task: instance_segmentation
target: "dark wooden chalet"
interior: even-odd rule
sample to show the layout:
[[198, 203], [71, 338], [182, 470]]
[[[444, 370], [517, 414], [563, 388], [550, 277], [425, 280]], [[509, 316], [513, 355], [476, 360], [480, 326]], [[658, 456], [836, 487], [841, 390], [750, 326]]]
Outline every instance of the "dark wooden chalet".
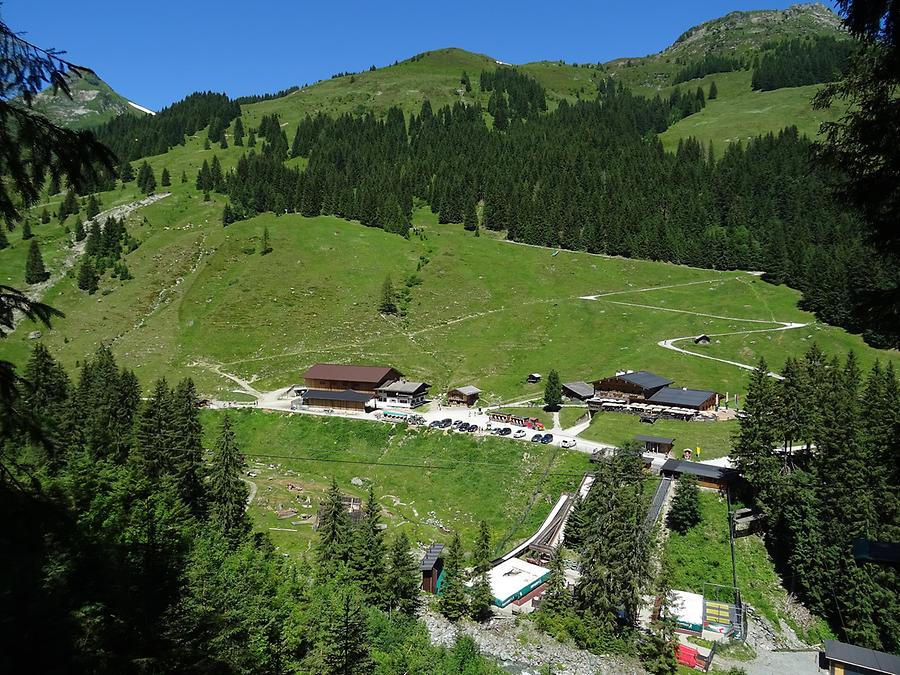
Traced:
[[647, 399], [647, 403], [661, 406], [682, 408], [700, 411], [710, 410], [718, 404], [719, 396], [715, 391], [665, 387], [659, 390]]
[[303, 375], [306, 387], [313, 390], [328, 391], [341, 391], [350, 390], [371, 393], [373, 397], [377, 389], [389, 382], [401, 379], [402, 374], [393, 368], [381, 366], [368, 366], [337, 364], [314, 364]]
[[665, 387], [673, 383], [673, 381], [647, 371], [637, 371], [635, 372], [624, 372], [618, 373], [614, 376], [600, 379], [593, 382], [596, 397], [605, 397], [622, 398], [635, 401], [647, 399]]

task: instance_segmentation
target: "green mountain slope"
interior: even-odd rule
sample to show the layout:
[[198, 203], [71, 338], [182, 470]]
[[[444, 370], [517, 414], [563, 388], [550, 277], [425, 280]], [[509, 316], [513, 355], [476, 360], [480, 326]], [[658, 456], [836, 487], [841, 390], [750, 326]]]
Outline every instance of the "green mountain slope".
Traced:
[[[173, 178], [170, 196], [133, 214], [127, 229], [142, 244], [125, 257], [134, 281], [101, 280], [100, 294], [90, 296], [77, 289], [73, 268], [48, 290], [45, 299], [68, 314], [42, 337], [67, 365], [76, 366], [102, 340], [109, 340], [121, 361], [138, 369], [145, 384], [157, 376], [193, 375], [205, 393], [220, 394], [235, 387], [225, 372], [270, 388], [293, 383], [304, 366], [319, 360], [388, 362], [439, 387], [473, 382], [495, 400], [521, 398], [538, 392], [522, 383], [522, 374], [556, 367], [565, 379], [582, 379], [623, 367], [672, 373], [680, 383], [731, 392], [744, 390], [747, 373], [733, 366], [665, 350], [658, 341], [705, 332], [740, 333], [715, 340], [703, 353], [748, 364], [763, 354], [775, 366], [805, 350], [814, 338], [828, 352], [855, 348], [864, 361], [897, 356], [866, 347], [858, 337], [819, 323], [797, 308], [798, 292], [764, 283], [755, 276], [564, 252], [515, 245], [486, 236], [473, 238], [456, 225], [438, 225], [428, 208], [416, 210], [414, 224], [422, 234], [409, 240], [335, 218], [266, 214], [222, 228], [223, 196], [205, 202], [193, 185], [201, 164], [217, 155], [227, 171], [247, 149], [233, 145], [204, 150], [205, 130], [164, 154], [148, 159], [158, 178], [165, 167]], [[435, 109], [450, 102], [483, 100], [477, 75], [498, 65], [492, 57], [443, 48], [385, 68], [322, 82], [279, 98], [242, 106], [244, 127], [255, 128], [264, 114], [277, 113], [290, 139], [298, 120], [309, 113], [384, 112], [393, 104], [414, 112], [427, 97]], [[706, 88], [714, 78], [721, 94], [704, 110], [681, 121], [661, 136], [669, 148], [689, 134], [714, 143], [721, 153], [727, 143], [807, 119], [800, 129], [812, 134], [818, 121], [805, 105], [816, 87], [750, 93], [748, 70], [714, 75], [682, 85]], [[519, 66], [547, 87], [549, 103], [590, 94], [596, 81], [606, 76], [601, 68], [540, 62]], [[70, 236], [56, 220], [32, 225], [50, 272], [60, 272], [70, 254]], [[387, 275], [411, 296], [404, 319], [384, 318], [376, 310], [379, 289]], [[12, 232], [10, 249], [0, 251], [0, 280], [21, 286], [27, 246]], [[806, 328], [755, 335], [741, 333], [749, 319], [810, 324]], [[32, 343], [27, 337], [33, 326], [24, 325], [5, 343], [14, 361], [22, 362]], [[133, 182], [101, 195], [104, 209], [141, 198]], [[275, 252], [263, 258], [257, 251], [264, 226], [269, 229]], [[55, 194], [34, 209], [56, 209], [63, 196]], [[609, 299], [585, 301], [580, 296], [615, 292]], [[467, 93], [459, 80], [465, 70], [473, 88]]]
[[[294, 122], [303, 116], [322, 112], [331, 116], [347, 113], [362, 114], [370, 111], [383, 116], [390, 107], [398, 106], [408, 113], [418, 112], [426, 98], [435, 110], [458, 101], [467, 104], [479, 102], [486, 107], [488, 97], [480, 91], [479, 76], [482, 71], [494, 71], [501, 63], [491, 57], [456, 48], [446, 48], [423, 53], [391, 66], [330, 79], [299, 89], [284, 97], [248, 105], [248, 111], [254, 116], [277, 112], [284, 121]], [[552, 108], [562, 98], [574, 100], [577, 95], [593, 96], [597, 79], [603, 76], [599, 69], [581, 68], [556, 62], [540, 62], [516, 67], [531, 75], [548, 90], [548, 105]], [[464, 72], [469, 75], [472, 90], [467, 92], [460, 81]]]
[[122, 114], [145, 115], [146, 113], [132, 105], [95, 74], [88, 72], [81, 77], [71, 76], [69, 80], [71, 99], [61, 92], [54, 93], [51, 87], [34, 97], [33, 107], [54, 121], [67, 127], [76, 129], [96, 126]]
[[[304, 368], [315, 361], [389, 362], [412, 378], [422, 378], [440, 388], [472, 383], [483, 389], [488, 400], [517, 400], [541, 393], [539, 388], [522, 382], [526, 373], [557, 368], [565, 381], [590, 378], [619, 368], [646, 369], [672, 375], [680, 384], [734, 393], [745, 390], [747, 372], [733, 366], [660, 348], [658, 341], [702, 333], [730, 333], [769, 327], [746, 319], [810, 324], [801, 329], [721, 337], [703, 349], [705, 355], [752, 364], [761, 355], [777, 366], [789, 355], [800, 356], [814, 340], [830, 353], [854, 348], [865, 366], [877, 357], [897, 360], [897, 354], [868, 348], [859, 337], [820, 323], [796, 307], [799, 293], [741, 272], [719, 272], [666, 264], [531, 247], [464, 232], [460, 224], [440, 225], [427, 208], [416, 211], [414, 223], [422, 234], [406, 239], [337, 218], [266, 214], [222, 228], [222, 195], [205, 202], [192, 183], [202, 162], [218, 155], [225, 169], [233, 167], [245, 148], [203, 150], [203, 132], [165, 154], [148, 159], [158, 178], [165, 167], [173, 176], [171, 195], [131, 215], [127, 231], [142, 243], [124, 258], [135, 279], [123, 282], [105, 276], [95, 296], [78, 290], [73, 269], [48, 291], [45, 300], [67, 312], [41, 338], [68, 367], [75, 367], [105, 339], [123, 363], [135, 368], [145, 386], [164, 374], [170, 381], [187, 374], [195, 378], [202, 392], [221, 396], [236, 386], [225, 374], [240, 376], [263, 391], [295, 383]], [[55, 220], [32, 226], [52, 274], [61, 267], [69, 249], [64, 227]], [[380, 288], [387, 275], [410, 295], [405, 318], [385, 318], [376, 311]], [[13, 232], [10, 248], [0, 252], [0, 280], [21, 286], [27, 247]], [[22, 363], [33, 343], [27, 335], [38, 327], [25, 324], [5, 341], [7, 358]], [[104, 209], [140, 198], [133, 184], [101, 195]], [[263, 227], [268, 228], [274, 252], [264, 257], [258, 253]], [[46, 203], [52, 211], [63, 198], [59, 194]], [[581, 296], [612, 293], [592, 302]], [[190, 180], [180, 183], [182, 170]]]
[[[676, 75], [684, 66], [710, 54], [749, 59], [773, 41], [814, 36], [845, 36], [838, 16], [822, 4], [800, 4], [784, 10], [734, 12], [686, 31], [669, 47], [660, 53], [640, 58], [619, 59], [605, 64], [568, 64], [558, 61], [543, 61], [511, 66], [535, 78], [546, 89], [548, 107], [552, 110], [563, 99], [593, 98], [597, 83], [612, 76], [639, 94], [669, 96]], [[499, 60], [453, 47], [427, 52], [391, 66], [316, 83], [283, 97], [243, 107], [251, 122], [266, 114], [276, 113], [291, 126], [304, 116], [322, 112], [331, 115], [372, 111], [381, 116], [392, 106], [399, 106], [407, 113], [417, 112], [427, 98], [434, 109], [459, 101], [487, 105], [487, 95], [480, 91], [478, 76], [483, 71], [498, 68]], [[793, 124], [803, 133], [815, 137], [822, 121], [834, 119], [839, 111], [813, 111], [810, 101], [819, 86], [801, 87], [762, 93], [750, 90], [751, 71], [743, 70], [729, 73], [719, 73], [678, 85], [686, 91], [701, 87], [708, 93], [710, 83], [715, 80], [720, 95], [702, 111], [677, 123], [660, 137], [668, 149], [676, 147], [679, 139], [694, 136], [706, 144], [711, 141], [719, 153], [736, 140], [776, 131]], [[469, 75], [472, 91], [466, 92], [459, 79], [464, 71]]]
[[649, 92], [659, 91], [672, 84], [674, 76], [684, 65], [709, 55], [745, 59], [755, 56], [769, 43], [780, 40], [818, 36], [842, 37], [846, 35], [839, 17], [827, 7], [818, 3], [794, 5], [784, 10], [766, 10], [735, 12], [689, 29], [679, 36], [672, 45], [659, 53], [638, 58], [620, 58], [605, 64], [608, 73], [632, 87]]
[[711, 83], [715, 81], [719, 94], [717, 99], [709, 101], [703, 110], [677, 122], [659, 136], [667, 150], [677, 149], [678, 141], [690, 137], [698, 138], [705, 147], [711, 142], [717, 155], [721, 156], [729, 144], [740, 141], [744, 143], [757, 136], [778, 131], [788, 125], [795, 125], [801, 133], [811, 137], [816, 137], [823, 122], [832, 121], [839, 116], [840, 109], [817, 110], [812, 107], [812, 100], [821, 85], [786, 88], [765, 92], [753, 91], [750, 86], [751, 74], [748, 70], [728, 73], [718, 73], [685, 83], [682, 87], [701, 87], [707, 93]]

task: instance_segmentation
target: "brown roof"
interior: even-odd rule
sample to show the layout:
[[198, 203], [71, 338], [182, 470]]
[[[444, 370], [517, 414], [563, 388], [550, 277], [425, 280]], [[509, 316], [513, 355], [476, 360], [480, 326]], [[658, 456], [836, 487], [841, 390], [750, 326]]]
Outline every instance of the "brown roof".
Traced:
[[323, 380], [333, 380], [372, 383], [377, 384], [383, 381], [386, 377], [400, 374], [392, 368], [379, 366], [366, 366], [335, 364], [314, 364], [304, 374], [304, 378]]

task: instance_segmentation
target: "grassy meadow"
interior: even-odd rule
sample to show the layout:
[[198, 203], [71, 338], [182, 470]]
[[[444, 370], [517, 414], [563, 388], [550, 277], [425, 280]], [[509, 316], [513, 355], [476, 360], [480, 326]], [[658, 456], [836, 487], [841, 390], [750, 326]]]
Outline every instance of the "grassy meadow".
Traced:
[[686, 448], [692, 449], [701, 448], [700, 460], [707, 460], [729, 455], [732, 444], [732, 436], [739, 430], [737, 421], [715, 422], [687, 422], [661, 419], [651, 425], [640, 422], [639, 416], [621, 413], [605, 412], [595, 414], [590, 425], [580, 436], [587, 439], [619, 446], [634, 440], [634, 436], [638, 434], [675, 438], [674, 452], [680, 458], [680, 451]]
[[[594, 379], [620, 369], [652, 369], [686, 386], [736, 393], [745, 391], [748, 373], [731, 365], [661, 349], [658, 341], [708, 332], [713, 343], [691, 349], [718, 358], [753, 363], [762, 355], [777, 369], [788, 356], [799, 356], [815, 341], [827, 352], [856, 351], [865, 367], [876, 358], [897, 360], [897, 353], [869, 349], [859, 337], [820, 323], [797, 307], [799, 293], [742, 272], [725, 272], [517, 245], [487, 232], [475, 239], [456, 224], [440, 225], [427, 207], [413, 212], [418, 234], [406, 239], [334, 217], [266, 214], [222, 228], [220, 220], [225, 197], [216, 194], [206, 203], [193, 185], [201, 164], [217, 155], [225, 171], [234, 166], [246, 147], [204, 148], [205, 130], [162, 155], [148, 158], [159, 182], [163, 167], [172, 175], [171, 195], [130, 215], [127, 228], [141, 245], [125, 259], [134, 279], [125, 283], [105, 277], [92, 297], [76, 288], [74, 267], [43, 298], [66, 313], [41, 339], [69, 368], [75, 367], [103, 341], [110, 343], [120, 362], [135, 369], [148, 389], [155, 378], [193, 376], [203, 394], [231, 398], [236, 386], [223, 372], [251, 381], [261, 390], [294, 384], [307, 366], [318, 361], [389, 363], [411, 377], [432, 382], [437, 390], [469, 383], [482, 388], [484, 403], [495, 404], [541, 397], [543, 386], [524, 384], [526, 373], [559, 370], [562, 381]], [[244, 126], [254, 127], [264, 113], [279, 112], [289, 139], [300, 116], [323, 109], [331, 113], [351, 111], [356, 102], [328, 98], [348, 95], [357, 86], [380, 91], [378, 101], [412, 110], [427, 96], [438, 106], [443, 98], [412, 83], [430, 83], [458, 98], [459, 74], [466, 69], [478, 97], [478, 71], [497, 65], [491, 58], [459, 50], [438, 50], [384, 69], [330, 80], [279, 99], [244, 106]], [[522, 66], [560, 96], [577, 96], [601, 70], [542, 61]], [[32, 224], [49, 271], [59, 271], [67, 253], [75, 215], [64, 223]], [[0, 252], [0, 281], [22, 287], [27, 246], [17, 230], [9, 235], [11, 246]], [[748, 73], [714, 75], [721, 94], [700, 116], [749, 93]], [[387, 276], [409, 295], [401, 317], [383, 317], [376, 311], [380, 289]], [[37, 327], [27, 323], [4, 342], [4, 357], [22, 364], [32, 346], [26, 334]], [[103, 209], [141, 198], [134, 183], [100, 195]], [[746, 330], [774, 328], [776, 320], [810, 324], [801, 330], [742, 334]], [[62, 194], [50, 196], [32, 211], [32, 223], [45, 205], [52, 213], [62, 200]], [[269, 231], [273, 252], [265, 257], [256, 252], [264, 227]]]
[[[712, 344], [691, 349], [751, 364], [760, 353], [775, 367], [805, 351], [813, 340], [829, 353], [856, 349], [864, 365], [877, 358], [897, 360], [897, 353], [872, 350], [857, 336], [816, 323], [813, 316], [796, 308], [799, 293], [741, 272], [723, 272], [659, 263], [516, 245], [488, 236], [474, 238], [457, 225], [439, 225], [428, 208], [416, 211], [414, 221], [421, 234], [407, 239], [333, 217], [265, 214], [223, 228], [220, 223], [222, 196], [205, 203], [192, 185], [197, 165], [216, 152], [227, 168], [241, 149], [203, 151], [199, 137], [161, 157], [150, 158], [158, 175], [166, 165], [175, 179], [168, 197], [133, 214], [127, 228], [142, 244], [125, 258], [135, 279], [125, 282], [104, 278], [99, 292], [91, 297], [75, 287], [74, 270], [48, 291], [45, 299], [67, 313], [41, 338], [68, 367], [74, 367], [105, 340], [123, 364], [135, 369], [148, 389], [154, 378], [192, 376], [204, 394], [227, 397], [236, 385], [218, 372], [231, 373], [251, 381], [261, 390], [294, 384], [307, 366], [318, 361], [389, 363], [411, 377], [432, 382], [436, 389], [475, 383], [487, 404], [541, 397], [543, 386], [524, 384], [525, 374], [557, 368], [563, 381], [594, 379], [619, 369], [647, 369], [671, 377], [680, 385], [743, 393], [749, 373], [733, 366], [661, 349], [656, 342], [673, 337], [772, 328], [774, 320], [811, 323], [801, 330], [714, 337]], [[33, 227], [51, 272], [67, 251], [62, 225], [55, 221]], [[410, 293], [403, 317], [384, 317], [376, 311], [381, 285], [387, 276]], [[13, 247], [0, 252], [0, 277], [21, 286], [26, 248], [13, 232]], [[3, 343], [9, 359], [22, 364], [32, 346], [26, 335], [35, 327], [26, 323]], [[132, 186], [101, 195], [104, 208], [139, 198]], [[268, 228], [274, 252], [264, 257], [256, 251], [264, 227]], [[181, 171], [187, 171], [188, 184], [180, 183]]]
[[801, 133], [813, 138], [817, 136], [822, 122], [833, 121], [838, 117], [838, 108], [816, 111], [812, 105], [812, 99], [822, 85], [812, 85], [761, 92], [750, 90], [751, 71], [738, 71], [730, 73], [719, 73], [679, 85], [687, 92], [701, 86], [708, 94], [710, 81], [715, 81], [719, 94], [715, 100], [709, 101], [703, 110], [677, 122], [659, 136], [667, 150], [676, 150], [679, 140], [689, 137], [697, 138], [707, 148], [711, 142], [717, 155], [721, 156], [729, 144], [739, 142], [746, 144], [753, 137], [776, 132], [789, 125], [795, 125]]
[[[270, 533], [276, 545], [289, 555], [304, 552], [314, 539], [312, 525], [318, 504], [334, 476], [343, 493], [365, 498], [371, 481], [390, 531], [403, 527], [415, 543], [447, 542], [451, 530], [460, 532], [465, 546], [470, 547], [482, 518], [489, 524], [498, 553], [528, 536], [542, 522], [562, 492], [575, 490], [588, 466], [587, 455], [538, 444], [524, 444], [507, 439], [479, 438], [437, 430], [423, 430], [394, 425], [246, 410], [229, 411], [239, 448], [245, 455], [258, 490], [250, 510], [255, 526]], [[204, 446], [213, 447], [224, 412], [204, 411]], [[298, 514], [279, 519], [276, 510], [296, 508]], [[350, 482], [353, 478], [363, 479], [363, 487]]]

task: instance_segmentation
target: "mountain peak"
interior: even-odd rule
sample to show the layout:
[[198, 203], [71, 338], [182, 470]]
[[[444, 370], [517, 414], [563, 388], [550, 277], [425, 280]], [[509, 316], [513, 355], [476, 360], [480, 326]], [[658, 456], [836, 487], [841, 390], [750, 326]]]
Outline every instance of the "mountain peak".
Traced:
[[51, 86], [34, 97], [33, 108], [62, 126], [73, 128], [82, 128], [96, 126], [124, 113], [141, 114], [152, 112], [145, 108], [132, 103], [115, 91], [93, 71], [86, 71], [79, 75], [70, 73], [67, 77], [71, 98], [60, 92], [55, 92]]
[[682, 33], [672, 45], [661, 52], [659, 56], [672, 57], [685, 57], [705, 55], [710, 53], [735, 54], [758, 51], [763, 44], [772, 40], [827, 34], [842, 34], [844, 30], [839, 16], [822, 3], [803, 3], [793, 5], [783, 10], [768, 10], [734, 11], [722, 17], [705, 22]]

